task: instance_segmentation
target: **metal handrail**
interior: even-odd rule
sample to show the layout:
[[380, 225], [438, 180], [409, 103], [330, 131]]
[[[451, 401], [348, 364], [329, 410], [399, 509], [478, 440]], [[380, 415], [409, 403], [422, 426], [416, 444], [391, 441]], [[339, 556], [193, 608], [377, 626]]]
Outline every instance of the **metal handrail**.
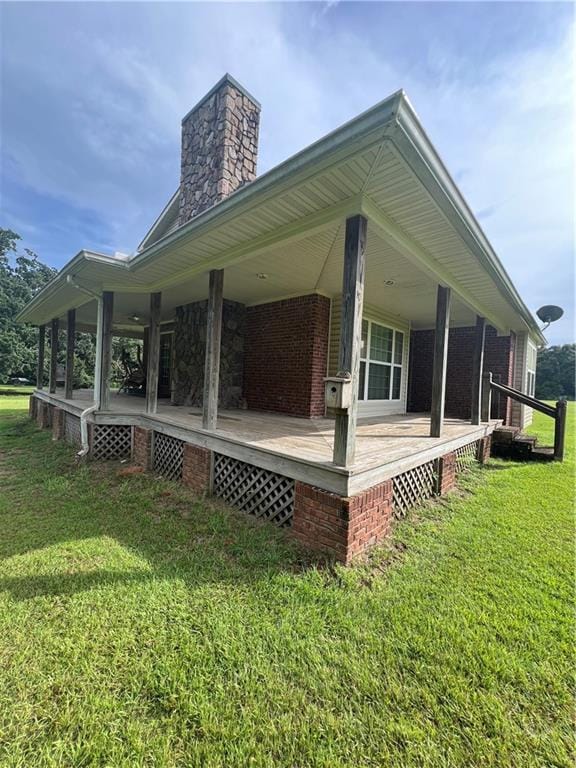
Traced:
[[497, 391], [512, 399], [547, 415], [555, 420], [554, 441], [554, 458], [559, 461], [563, 461], [564, 455], [565, 429], [567, 406], [567, 400], [559, 400], [554, 407], [520, 391], [492, 380], [492, 373], [488, 372], [483, 374], [482, 401], [482, 421], [489, 421], [491, 408], [491, 391]]

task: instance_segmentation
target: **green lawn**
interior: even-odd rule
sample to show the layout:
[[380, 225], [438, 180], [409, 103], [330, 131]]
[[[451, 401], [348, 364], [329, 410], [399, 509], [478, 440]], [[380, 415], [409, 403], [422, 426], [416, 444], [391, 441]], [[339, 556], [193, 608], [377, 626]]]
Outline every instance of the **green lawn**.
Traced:
[[[197, 497], [183, 487], [144, 476], [118, 477], [117, 466], [74, 466], [73, 451], [26, 421], [27, 398], [1, 397], [0, 422], [0, 766], [40, 766], [178, 766], [395, 767], [491, 766], [520, 768], [573, 765], [571, 717], [573, 709], [573, 462], [574, 408], [570, 408], [570, 446], [565, 464], [524, 465], [495, 461], [466, 480], [467, 490], [419, 509], [395, 529], [393, 544], [383, 549], [366, 565], [348, 569], [317, 563], [291, 543], [287, 534]], [[552, 426], [542, 416], [536, 430], [550, 439]]]

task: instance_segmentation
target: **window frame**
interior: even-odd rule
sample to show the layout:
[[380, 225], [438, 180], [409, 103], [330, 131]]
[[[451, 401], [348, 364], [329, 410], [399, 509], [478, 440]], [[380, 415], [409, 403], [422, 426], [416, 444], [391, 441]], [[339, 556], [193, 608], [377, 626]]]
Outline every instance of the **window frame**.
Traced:
[[525, 393], [532, 397], [535, 397], [536, 365], [537, 367], [537, 347], [528, 339], [526, 355], [526, 376]]
[[[403, 400], [403, 388], [405, 372], [405, 358], [407, 334], [405, 330], [398, 329], [379, 321], [364, 316], [361, 321], [368, 324], [365, 349], [361, 350], [359, 363], [364, 364], [364, 380], [363, 392], [358, 394], [358, 402], [364, 404], [389, 403], [400, 404]], [[392, 344], [390, 362], [371, 359], [370, 354], [373, 324], [392, 332]], [[369, 398], [368, 394], [371, 365], [378, 365], [390, 368], [390, 374], [388, 388], [389, 398]], [[392, 397], [394, 388], [394, 373], [397, 368], [400, 372], [400, 385], [397, 399]], [[397, 337], [399, 333], [402, 337], [401, 363], [396, 363]]]

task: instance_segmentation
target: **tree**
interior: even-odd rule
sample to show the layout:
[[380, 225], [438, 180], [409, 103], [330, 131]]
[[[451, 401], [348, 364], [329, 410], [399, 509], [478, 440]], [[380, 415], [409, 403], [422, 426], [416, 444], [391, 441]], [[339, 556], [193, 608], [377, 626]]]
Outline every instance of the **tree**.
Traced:
[[575, 389], [576, 343], [557, 346], [553, 346], [539, 351], [536, 375], [536, 397], [544, 400], [575, 399]]
[[[36, 376], [38, 330], [34, 327], [17, 323], [15, 319], [19, 311], [57, 274], [56, 270], [42, 263], [34, 252], [28, 249], [18, 254], [17, 246], [20, 236], [11, 230], [0, 228], [0, 382], [5, 382], [12, 377], [23, 377], [35, 382]], [[75, 347], [74, 388], [93, 386], [95, 359], [95, 337], [88, 333], [77, 333]], [[118, 363], [124, 351], [136, 358], [136, 348], [141, 342], [131, 339], [113, 340], [113, 366], [115, 375], [119, 369]], [[59, 345], [58, 364], [65, 365], [66, 332], [61, 331], [59, 335]]]

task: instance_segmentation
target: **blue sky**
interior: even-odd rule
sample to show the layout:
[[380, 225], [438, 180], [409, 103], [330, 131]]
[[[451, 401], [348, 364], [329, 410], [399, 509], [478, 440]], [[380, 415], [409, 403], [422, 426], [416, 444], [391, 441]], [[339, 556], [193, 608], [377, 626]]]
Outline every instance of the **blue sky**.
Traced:
[[427, 130], [530, 308], [558, 302], [567, 314], [547, 332], [551, 343], [574, 341], [574, 163], [572, 139], [574, 128], [574, 10], [569, 3], [384, 3], [189, 4], [185, 3], [4, 3], [1, 7], [1, 226], [11, 227], [48, 263], [60, 267], [81, 248], [131, 252], [178, 184], [180, 119], [226, 70], [243, 83], [262, 103], [259, 172], [263, 172], [399, 88], [405, 88]]

